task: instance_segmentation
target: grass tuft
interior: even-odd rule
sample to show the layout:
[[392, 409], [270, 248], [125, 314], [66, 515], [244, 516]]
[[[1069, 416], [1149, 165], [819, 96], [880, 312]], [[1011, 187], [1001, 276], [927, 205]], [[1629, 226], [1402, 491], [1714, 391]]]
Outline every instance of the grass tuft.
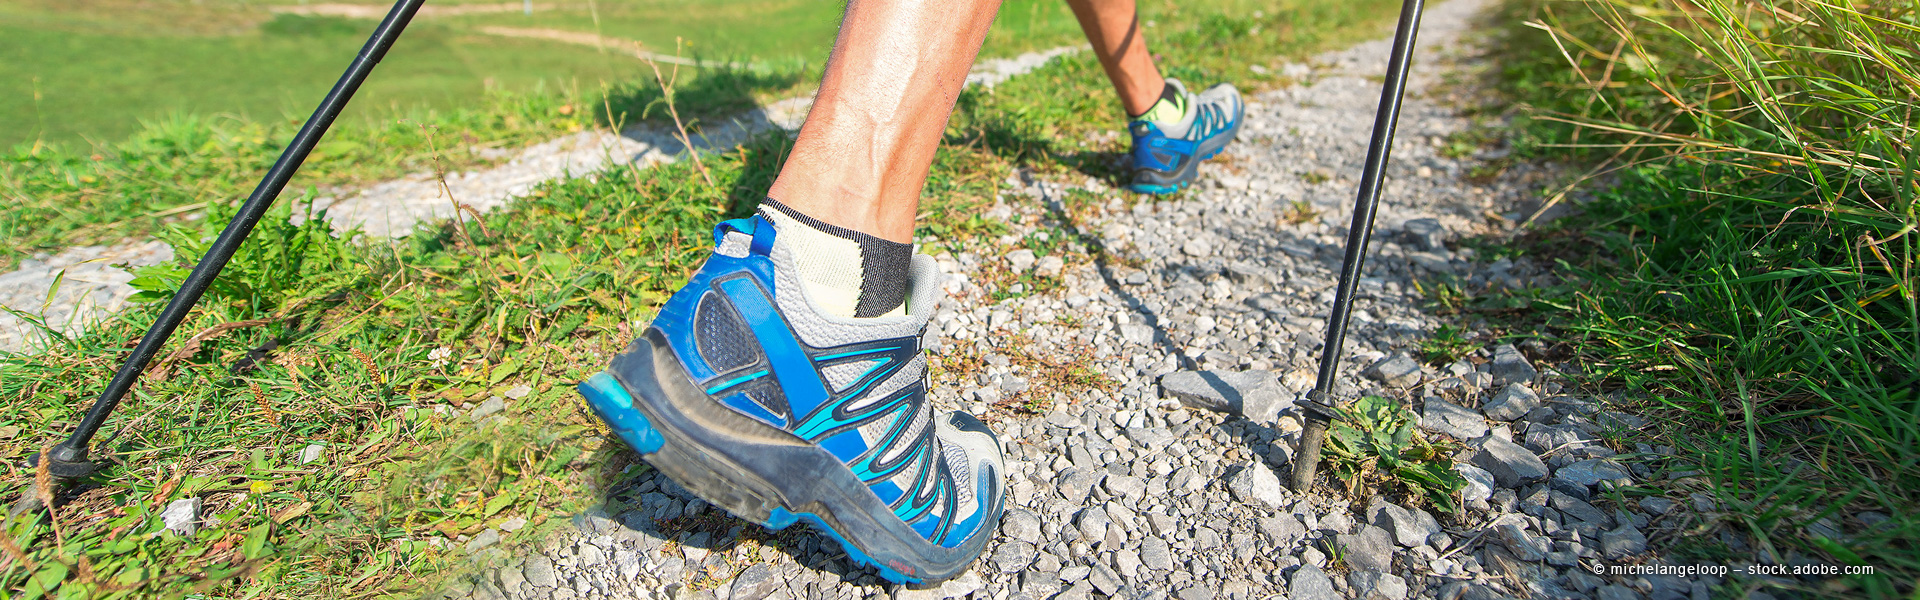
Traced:
[[[1582, 160], [1611, 181], [1569, 226], [1602, 250], [1572, 266], [1591, 286], [1568, 293], [1556, 318], [1576, 334], [1594, 384], [1662, 417], [1664, 433], [1704, 475], [1701, 488], [1727, 508], [1692, 528], [1693, 551], [1710, 556], [1790, 562], [1802, 557], [1878, 568], [1878, 576], [1837, 579], [1830, 590], [1879, 597], [1906, 596], [1920, 570], [1920, 410], [1920, 305], [1916, 304], [1915, 142], [1920, 140], [1911, 117], [1920, 107], [1920, 32], [1912, 5], [1873, 2], [1676, 0], [1555, 0], [1512, 3], [1507, 16], [1522, 24], [1504, 37], [1505, 78], [1518, 100], [1531, 105], [1515, 140], [1521, 154]], [[1549, 204], [1567, 198], [1570, 187], [1547, 193]]]

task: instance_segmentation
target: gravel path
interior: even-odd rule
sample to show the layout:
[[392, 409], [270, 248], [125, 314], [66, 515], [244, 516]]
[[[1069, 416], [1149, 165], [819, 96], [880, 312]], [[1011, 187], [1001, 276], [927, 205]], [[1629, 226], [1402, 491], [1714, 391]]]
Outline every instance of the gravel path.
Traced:
[[[1658, 463], [1616, 455], [1595, 433], [1646, 424], [1569, 390], [1539, 342], [1478, 349], [1459, 362], [1437, 369], [1408, 357], [1441, 322], [1425, 312], [1416, 284], [1448, 273], [1475, 291], [1549, 284], [1553, 275], [1524, 260], [1483, 260], [1454, 241], [1507, 230], [1554, 171], [1522, 163], [1484, 184], [1465, 180], [1476, 160], [1440, 157], [1440, 138], [1470, 125], [1441, 95], [1440, 76], [1482, 66], [1458, 40], [1485, 0], [1452, 0], [1429, 11], [1368, 270], [1351, 327], [1341, 397], [1378, 393], [1413, 405], [1427, 435], [1463, 441], [1457, 469], [1470, 479], [1464, 515], [1439, 514], [1377, 496], [1357, 505], [1339, 495], [1297, 496], [1282, 486], [1301, 423], [1291, 401], [1310, 388], [1362, 158], [1389, 44], [1383, 39], [1282, 68], [1301, 85], [1252, 97], [1242, 141], [1207, 169], [1201, 191], [1176, 202], [1126, 204], [1097, 181], [1038, 181], [1021, 172], [1011, 178], [1018, 191], [1041, 202], [1001, 203], [988, 213], [1013, 225], [1001, 248], [1030, 235], [1081, 235], [1110, 249], [1108, 259], [1036, 257], [1028, 251], [938, 257], [951, 277], [938, 326], [936, 403], [985, 416], [1001, 434], [1010, 464], [1010, 503], [999, 536], [969, 573], [928, 590], [887, 585], [841, 558], [836, 544], [809, 532], [771, 532], [726, 516], [645, 467], [607, 491], [607, 504], [532, 548], [503, 549], [494, 530], [461, 540], [487, 567], [447, 592], [457, 598], [897, 598], [901, 599], [1262, 598], [1703, 598], [1710, 580], [1588, 575], [1596, 561], [1644, 560], [1649, 538], [1672, 537], [1680, 506], [1664, 498], [1617, 507], [1597, 493], [1601, 486], [1655, 475]], [[1058, 289], [995, 302], [983, 290], [1029, 270], [1064, 282]], [[1109, 392], [1060, 384], [1054, 364], [1086, 364], [1117, 382]], [[1078, 215], [1082, 231], [1063, 230], [1058, 217], [1069, 189], [1110, 199]], [[1031, 402], [1050, 407], [1038, 415], [1012, 411]], [[1640, 445], [1637, 455], [1672, 452]]]
[[[328, 218], [341, 232], [355, 227], [374, 239], [404, 237], [420, 224], [450, 218], [461, 204], [483, 213], [503, 205], [544, 182], [561, 177], [586, 176], [614, 165], [629, 164], [645, 167], [676, 160], [687, 150], [670, 127], [640, 126], [617, 133], [605, 130], [584, 131], [513, 151], [499, 151], [502, 163], [487, 168], [446, 174], [444, 189], [434, 172], [421, 172], [342, 195], [318, 198], [315, 205], [328, 210]], [[172, 258], [171, 248], [155, 241], [137, 241], [110, 247], [91, 246], [25, 259], [17, 270], [0, 275], [0, 306], [40, 320], [66, 335], [79, 334], [91, 323], [119, 311], [136, 291], [125, 284], [133, 279], [127, 268], [164, 263]], [[773, 127], [797, 131], [811, 105], [812, 96], [783, 99], [730, 118], [709, 122], [691, 143], [699, 151], [723, 151]], [[982, 60], [969, 72], [968, 84], [990, 86], [1041, 66], [1058, 55], [1079, 51], [1081, 47], [1062, 47], [1001, 59]], [[0, 352], [27, 352], [44, 339], [43, 331], [18, 315], [0, 310]], [[64, 271], [68, 274], [49, 303], [48, 293]]]

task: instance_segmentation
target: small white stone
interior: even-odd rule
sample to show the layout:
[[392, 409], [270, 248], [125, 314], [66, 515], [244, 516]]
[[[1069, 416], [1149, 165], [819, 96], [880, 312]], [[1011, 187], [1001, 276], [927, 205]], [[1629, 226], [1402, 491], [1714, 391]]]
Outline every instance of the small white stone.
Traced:
[[299, 455], [299, 463], [305, 465], [320, 460], [324, 452], [324, 446], [317, 443], [311, 443], [302, 449]]
[[1035, 253], [1031, 250], [1025, 249], [1019, 249], [1007, 253], [1006, 257], [1009, 262], [1011, 270], [1016, 274], [1025, 272], [1033, 268], [1037, 260]]
[[1182, 247], [1182, 251], [1190, 256], [1197, 258], [1203, 258], [1212, 254], [1212, 248], [1209, 242], [1205, 238], [1199, 237], [1194, 237], [1186, 242]]
[[166, 529], [183, 536], [193, 536], [199, 528], [199, 519], [198, 514], [202, 506], [202, 500], [197, 497], [171, 501], [160, 515]]

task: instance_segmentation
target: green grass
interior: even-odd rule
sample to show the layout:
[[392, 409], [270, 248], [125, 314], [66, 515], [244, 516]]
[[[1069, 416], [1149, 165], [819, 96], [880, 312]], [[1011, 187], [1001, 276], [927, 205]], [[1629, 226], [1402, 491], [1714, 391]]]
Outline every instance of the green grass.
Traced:
[[[33, 253], [146, 236], [161, 224], [191, 216], [210, 198], [244, 197], [364, 41], [373, 21], [269, 14], [259, 3], [128, 2], [104, 0], [76, 4], [15, 0], [0, 9], [0, 148], [12, 148], [0, 162], [0, 239], [0, 270]], [[511, 147], [598, 124], [666, 121], [659, 92], [644, 64], [618, 53], [548, 41], [481, 35], [473, 28], [489, 24], [594, 31], [585, 4], [527, 16], [514, 13], [419, 19], [410, 27], [290, 187], [354, 185], [439, 167], [453, 169], [488, 163], [473, 149]], [[713, 3], [675, 0], [599, 7], [604, 35], [644, 40], [656, 51], [671, 52], [675, 34], [693, 42], [686, 55], [757, 61], [748, 69], [683, 68], [678, 79], [679, 107], [694, 128], [703, 117], [731, 114], [771, 99], [804, 93], [813, 85], [837, 25], [838, 5], [758, 0]], [[991, 32], [983, 57], [1079, 42], [1077, 26], [1062, 2], [1013, 0]], [[646, 25], [645, 30], [619, 30], [620, 19]]]
[[[1920, 107], [1920, 30], [1913, 5], [1799, 0], [1736, 4], [1716, 0], [1514, 2], [1507, 16], [1518, 23], [1503, 39], [1507, 88], [1532, 107], [1514, 140], [1527, 155], [1577, 159], [1616, 177], [1570, 226], [1538, 236], [1544, 249], [1571, 244], [1586, 250], [1563, 253], [1587, 289], [1564, 296], [1552, 318], [1572, 333], [1597, 390], [1625, 392], [1631, 406], [1660, 417], [1662, 437], [1682, 450], [1680, 469], [1700, 469], [1701, 482], [1650, 482], [1652, 493], [1706, 491], [1728, 507], [1725, 513], [1694, 518], [1682, 549], [1701, 558], [1728, 560], [1790, 560], [1797, 555], [1878, 568], [1878, 576], [1839, 578], [1798, 592], [1906, 598], [1920, 571], [1920, 383], [1920, 309], [1915, 300], [1914, 110]], [[1721, 543], [1720, 531], [1747, 538], [1754, 547], [1745, 552]], [[1873, 526], [1851, 517], [1867, 510], [1889, 517]], [[1809, 526], [1830, 518], [1840, 534], [1836, 539]]]
[[[142, 123], [180, 115], [226, 114], [263, 122], [306, 118], [366, 41], [374, 22], [284, 15], [261, 24], [255, 31], [234, 35], [137, 35], [42, 27], [30, 22], [0, 21], [0, 129], [0, 148], [38, 141], [83, 147], [122, 139], [140, 130]], [[344, 118], [347, 123], [389, 119], [401, 109], [467, 107], [490, 88], [525, 91], [541, 85], [598, 87], [598, 82], [637, 77], [641, 64], [606, 59], [589, 48], [532, 40], [474, 36], [429, 19], [411, 25], [357, 96]]]
[[[127, 140], [91, 147], [27, 144], [0, 156], [0, 237], [11, 242], [0, 249], [0, 268], [10, 268], [23, 256], [81, 245], [114, 243], [124, 238], [146, 236], [164, 223], [182, 220], [210, 203], [245, 197], [295, 133], [304, 119], [255, 120], [233, 115], [204, 116], [181, 115], [149, 122]], [[602, 85], [538, 87], [523, 92], [491, 91], [471, 98], [451, 109], [369, 107], [358, 117], [342, 117], [302, 166], [288, 190], [319, 186], [352, 186], [438, 168], [452, 170], [490, 163], [486, 150], [506, 150], [590, 127], [666, 121], [658, 87], [653, 87], [649, 78]], [[679, 106], [693, 128], [704, 117], [738, 112], [771, 95], [789, 93], [808, 84], [805, 70], [771, 71], [707, 69], [683, 75], [676, 85]]]
[[[432, 544], [521, 516], [534, 524], [508, 537], [506, 547], [538, 539], [590, 506], [620, 509], [606, 486], [647, 468], [585, 412], [571, 387], [623, 347], [706, 253], [714, 221], [751, 211], [770, 183], [791, 143], [777, 134], [705, 160], [717, 184], [709, 188], [687, 163], [552, 182], [486, 217], [432, 226], [391, 244], [358, 244], [315, 225], [287, 225], [285, 211], [267, 220], [106, 428], [111, 435], [98, 446], [117, 460], [46, 517], [8, 521], [3, 533], [23, 550], [21, 558], [0, 557], [0, 588], [17, 597], [405, 597], [443, 585], [477, 558]], [[1114, 177], [1118, 147], [1086, 143], [1085, 132], [1119, 128], [1122, 117], [1096, 64], [1085, 56], [1062, 60], [992, 90], [966, 92], [924, 191], [921, 233], [941, 238], [929, 251], [987, 249], [1001, 230], [973, 217], [993, 203], [1015, 166], [1056, 175]], [[9, 157], [0, 192], [14, 199], [60, 192], [65, 203], [107, 206], [124, 216], [154, 207], [209, 202], [208, 219], [172, 225], [177, 261], [138, 273], [149, 294], [162, 297], [276, 148], [283, 125], [184, 117], [127, 142], [100, 158], [60, 148], [21, 149]], [[1167, 71], [1197, 82], [1231, 79], [1252, 90], [1273, 82], [1252, 77], [1244, 57], [1295, 57], [1385, 32], [1391, 0], [1351, 4], [1237, 2], [1146, 7]], [[159, 309], [148, 303], [37, 354], [0, 356], [0, 425], [21, 429], [0, 441], [0, 458], [14, 462], [64, 433]], [[583, 125], [578, 100], [561, 94], [497, 94], [489, 104], [423, 117], [421, 122], [369, 128], [313, 164], [313, 178], [345, 178], [410, 167], [460, 149], [449, 138], [529, 139]], [[98, 237], [139, 230], [44, 203], [12, 214], [12, 236], [67, 240], [28, 223], [44, 214], [81, 223], [63, 230]], [[171, 499], [202, 497], [219, 521], [190, 539], [163, 533], [156, 515]], [[441, 413], [525, 388], [497, 420], [476, 424]], [[1043, 374], [1069, 387], [1105, 385], [1085, 364], [1047, 364]], [[1098, 253], [1063, 229], [1023, 242], [1046, 252]], [[961, 355], [935, 365], [935, 373], [957, 374], [982, 357]], [[317, 442], [328, 450], [319, 463], [299, 464], [299, 450]], [[29, 472], [0, 482], [0, 498], [16, 496]], [[1070, 202], [1057, 216], [1071, 224], [1091, 197]]]
[[[98, 0], [78, 3], [10, 0], [0, 4], [0, 147], [36, 142], [83, 146], [117, 141], [141, 130], [143, 122], [179, 115], [231, 114], [258, 121], [305, 117], [365, 41], [376, 21], [269, 13], [267, 6], [297, 2], [214, 2]], [[417, 17], [348, 111], [349, 120], [388, 120], [397, 111], [466, 107], [490, 88], [521, 93], [539, 86], [588, 88], [642, 78], [647, 67], [624, 50], [486, 34], [481, 27], [559, 30], [642, 42], [650, 51], [671, 53], [682, 39], [688, 56], [744, 62], [778, 73], [803, 72], [823, 64], [840, 19], [841, 3], [794, 0], [650, 0], [643, 2], [567, 3], [526, 16], [517, 12]], [[990, 36], [982, 56], [993, 57], [1084, 41], [1066, 5], [1056, 0], [1010, 0]]]

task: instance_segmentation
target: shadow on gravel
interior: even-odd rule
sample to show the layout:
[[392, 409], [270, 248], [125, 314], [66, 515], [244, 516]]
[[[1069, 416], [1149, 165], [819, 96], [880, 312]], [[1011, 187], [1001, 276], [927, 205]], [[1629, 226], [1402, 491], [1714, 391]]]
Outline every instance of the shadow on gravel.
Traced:
[[[839, 545], [806, 525], [796, 525], [777, 531], [737, 517], [700, 499], [647, 464], [623, 445], [617, 457], [602, 463], [602, 481], [610, 481], [600, 498], [616, 530], [608, 532], [616, 537], [653, 538], [656, 542], [642, 542], [644, 547], [677, 546], [661, 553], [662, 563], [682, 558], [679, 570], [692, 576], [675, 578], [659, 573], [663, 580], [731, 580], [741, 569], [765, 559], [757, 555], [736, 556], [741, 547], [771, 549], [789, 555], [800, 567], [834, 575], [841, 581], [863, 586], [881, 583], [871, 570], [851, 563]], [[704, 553], [699, 561], [689, 559]], [[660, 565], [667, 570], [674, 568], [667, 564]]]
[[[1159, 317], [1137, 296], [1128, 291], [1116, 273], [1112, 255], [1099, 237], [1082, 231], [1073, 215], [1069, 212], [1064, 200], [1045, 193], [1045, 187], [1041, 185], [1043, 206], [1063, 234], [1087, 248], [1101, 277], [1107, 285], [1127, 307], [1141, 318], [1142, 322], [1153, 330], [1153, 343], [1177, 358], [1178, 365], [1184, 369], [1197, 368], [1197, 361], [1171, 340]], [[1030, 177], [1026, 172], [1022, 171], [1023, 180]], [[1031, 180], [1024, 183], [1032, 184]]]

